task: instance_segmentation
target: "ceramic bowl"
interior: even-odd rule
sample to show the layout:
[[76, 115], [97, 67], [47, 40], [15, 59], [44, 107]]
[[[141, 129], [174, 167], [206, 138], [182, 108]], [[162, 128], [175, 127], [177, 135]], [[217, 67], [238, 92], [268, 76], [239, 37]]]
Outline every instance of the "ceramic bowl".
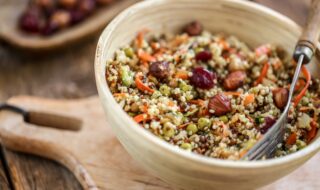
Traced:
[[[288, 18], [270, 9], [248, 1], [228, 0], [152, 0], [139, 3], [126, 10], [116, 17], [104, 30], [101, 36], [97, 47], [95, 65], [96, 81], [101, 101], [105, 111], [107, 120], [118, 138], [130, 155], [151, 173], [169, 183], [174, 187], [178, 187], [186, 189], [254, 189], [268, 184], [288, 174], [300, 166], [320, 150], [320, 140], [319, 135], [312, 143], [302, 150], [281, 158], [259, 161], [231, 161], [209, 158], [179, 149], [161, 140], [138, 125], [126, 114], [113, 98], [105, 79], [105, 71], [107, 60], [111, 59], [118, 48], [129, 43], [142, 28], [151, 29], [153, 33], [171, 32], [178, 32], [187, 23], [194, 20], [201, 21], [207, 30], [214, 32], [222, 32], [235, 35], [245, 42], [254, 47], [264, 43], [273, 43], [281, 46], [289, 52], [293, 52], [294, 47], [302, 29], [294, 22]], [[309, 65], [314, 76], [317, 76], [318, 64], [313, 63]]]

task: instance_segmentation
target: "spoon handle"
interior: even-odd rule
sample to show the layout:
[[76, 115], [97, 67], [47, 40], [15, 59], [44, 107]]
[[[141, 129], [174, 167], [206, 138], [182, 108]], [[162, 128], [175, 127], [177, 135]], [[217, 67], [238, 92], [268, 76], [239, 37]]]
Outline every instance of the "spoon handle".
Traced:
[[303, 63], [306, 64], [310, 62], [316, 50], [320, 34], [320, 0], [313, 0], [310, 7], [306, 25], [303, 29], [302, 34], [296, 46], [293, 57], [297, 63], [299, 59], [302, 54], [304, 56]]

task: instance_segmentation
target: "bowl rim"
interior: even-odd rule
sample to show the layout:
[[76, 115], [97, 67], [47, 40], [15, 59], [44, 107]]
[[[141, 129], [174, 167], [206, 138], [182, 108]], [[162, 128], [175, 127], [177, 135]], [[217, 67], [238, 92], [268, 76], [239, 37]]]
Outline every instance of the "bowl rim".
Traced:
[[[173, 2], [170, 0], [147, 0], [140, 2], [133, 5], [123, 11], [110, 22], [108, 26], [105, 27], [99, 39], [97, 46], [95, 58], [95, 73], [96, 83], [101, 103], [107, 99], [109, 106], [113, 108], [115, 112], [121, 114], [117, 116], [122, 118], [123, 123], [129, 124], [131, 130], [142, 137], [147, 141], [167, 151], [176, 156], [182, 157], [197, 163], [212, 166], [216, 166], [228, 168], [248, 169], [257, 168], [264, 168], [272, 166], [277, 166], [296, 161], [316, 154], [320, 149], [320, 137], [315, 141], [303, 149], [285, 156], [278, 158], [254, 161], [240, 161], [226, 160], [215, 158], [207, 157], [183, 150], [168, 143], [158, 138], [148, 131], [138, 125], [118, 104], [112, 95], [105, 78], [105, 64], [102, 60], [102, 55], [104, 51], [104, 47], [110, 39], [111, 34], [122, 21], [128, 16], [151, 6], [158, 4], [168, 3]], [[237, 4], [238, 6], [255, 9], [255, 10], [279, 20], [280, 21], [287, 24], [290, 28], [294, 28], [301, 31], [301, 27], [289, 18], [273, 10], [272, 9], [256, 3], [248, 1], [226, 0], [218, 0], [227, 3]], [[175, 2], [180, 1], [184, 1], [182, 0], [175, 0]]]

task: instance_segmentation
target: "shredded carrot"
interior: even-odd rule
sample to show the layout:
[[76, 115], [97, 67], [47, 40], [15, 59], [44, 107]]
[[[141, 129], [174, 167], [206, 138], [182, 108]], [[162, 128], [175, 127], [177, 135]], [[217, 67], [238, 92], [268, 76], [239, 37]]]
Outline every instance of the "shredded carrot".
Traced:
[[295, 105], [299, 104], [300, 101], [306, 93], [307, 90], [310, 84], [311, 80], [311, 75], [307, 68], [303, 65], [301, 68], [303, 74], [306, 79], [306, 83], [304, 87], [301, 91], [295, 98], [293, 102], [294, 102], [294, 106], [297, 106]]
[[292, 145], [296, 143], [297, 138], [297, 134], [293, 132], [294, 133], [290, 134], [291, 135], [287, 138], [286, 143], [288, 145]]
[[203, 106], [205, 105], [205, 101], [201, 99], [196, 99], [198, 100], [190, 100], [189, 103], [195, 104]]
[[228, 50], [230, 47], [228, 43], [223, 39], [220, 39], [218, 42], [218, 43], [222, 48], [224, 50]]
[[140, 114], [138, 115], [133, 118], [135, 122], [136, 121], [138, 123], [142, 123], [140, 122], [144, 121], [148, 119], [148, 115], [146, 114]]
[[154, 92], [154, 89], [151, 88], [144, 84], [141, 80], [141, 75], [139, 75], [137, 74], [135, 78], [135, 83], [138, 89], [142, 91], [146, 91], [152, 93]]
[[142, 107], [142, 111], [145, 113], [149, 112], [148, 111], [148, 105], [143, 105]]
[[302, 107], [300, 107], [299, 111], [304, 112], [306, 112], [310, 110], [313, 110], [313, 108], [304, 106]]
[[128, 94], [124, 93], [114, 93], [113, 96], [117, 97], [121, 97], [121, 98], [126, 96]]
[[249, 150], [244, 149], [246, 150], [241, 150], [239, 153], [239, 157], [242, 158], [243, 158], [248, 151]]
[[246, 106], [254, 102], [255, 98], [254, 94], [249, 94], [245, 97], [244, 102], [244, 106]]
[[307, 143], [309, 143], [313, 140], [317, 133], [317, 124], [315, 120], [314, 119], [311, 123], [311, 129], [312, 130], [308, 131], [307, 136]]
[[148, 29], [144, 29], [139, 32], [138, 33], [136, 38], [136, 42], [139, 49], [140, 48], [142, 47], [145, 34], [149, 32], [149, 30]]
[[179, 71], [175, 74], [175, 78], [177, 78], [185, 80], [189, 78], [188, 72], [186, 71]]
[[269, 63], [267, 62], [266, 61], [261, 71], [260, 75], [256, 81], [254, 82], [254, 86], [256, 86], [261, 83], [266, 76], [267, 74], [267, 72], [269, 68]]
[[189, 122], [187, 123], [185, 123], [178, 126], [179, 129], [183, 129], [191, 123]]
[[145, 62], [155, 62], [156, 60], [156, 58], [146, 52], [141, 49], [138, 50], [138, 55], [139, 59], [140, 59]]
[[226, 91], [228, 92], [224, 92], [222, 93], [227, 96], [230, 95], [235, 96], [239, 96], [242, 94], [240, 92]]

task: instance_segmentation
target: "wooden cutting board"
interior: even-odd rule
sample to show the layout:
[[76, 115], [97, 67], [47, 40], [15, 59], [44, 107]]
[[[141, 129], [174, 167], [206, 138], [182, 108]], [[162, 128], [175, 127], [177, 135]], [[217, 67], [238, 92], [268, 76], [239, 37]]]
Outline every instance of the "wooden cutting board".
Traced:
[[[23, 96], [11, 98], [8, 102], [28, 110], [33, 111], [74, 117], [82, 120], [81, 130], [65, 130], [30, 124], [23, 121], [23, 117], [19, 114], [7, 111], [0, 112], [0, 138], [3, 145], [8, 148], [14, 150], [37, 155], [52, 159], [66, 166], [76, 177], [85, 189], [134, 189], [158, 190], [171, 189], [169, 185], [157, 178], [151, 175], [132, 160], [113, 134], [106, 120], [97, 96], [80, 100], [54, 100]], [[313, 190], [320, 189], [320, 181], [318, 178], [320, 171], [320, 156], [319, 154], [302, 167], [288, 176], [269, 186], [262, 188], [264, 190], [277, 190], [290, 189], [294, 190], [303, 189]]]

